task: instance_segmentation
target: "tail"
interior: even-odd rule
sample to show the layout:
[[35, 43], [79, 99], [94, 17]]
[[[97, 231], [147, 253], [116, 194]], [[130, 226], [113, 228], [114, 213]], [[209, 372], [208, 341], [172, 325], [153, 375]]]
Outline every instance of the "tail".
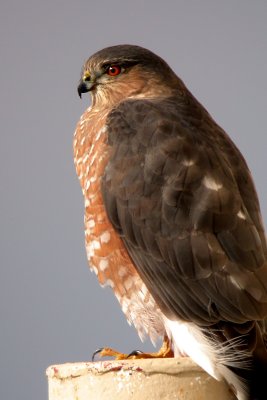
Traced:
[[[233, 390], [238, 400], [249, 400], [247, 383], [240, 372], [249, 368], [248, 356], [246, 352], [235, 350], [239, 340], [231, 340], [226, 344], [220, 344], [213, 336], [208, 337], [205, 333], [203, 329], [191, 323], [187, 323], [168, 320], [165, 316], [165, 329], [174, 346], [174, 350], [175, 356], [181, 354], [186, 354], [209, 374], [218, 380], [226, 380]], [[267, 400], [267, 395], [264, 399]]]
[[[165, 328], [168, 335], [174, 345], [174, 351], [175, 355], [180, 353], [188, 355], [207, 372], [217, 380], [226, 380], [232, 389], [238, 400], [267, 400], [267, 354], [266, 345], [258, 325], [253, 325], [249, 332], [223, 342], [219, 341], [215, 332], [210, 331], [207, 336], [205, 330], [191, 323], [168, 320], [165, 316]], [[249, 334], [253, 335], [252, 348], [248, 345]]]

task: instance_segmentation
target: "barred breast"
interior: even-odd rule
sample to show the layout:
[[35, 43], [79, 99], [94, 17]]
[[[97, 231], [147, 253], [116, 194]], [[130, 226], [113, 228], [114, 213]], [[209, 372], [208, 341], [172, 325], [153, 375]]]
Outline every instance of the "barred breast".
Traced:
[[96, 274], [101, 285], [108, 286], [112, 288], [130, 324], [134, 324], [142, 341], [147, 334], [154, 343], [165, 333], [162, 320], [162, 314], [136, 270], [121, 239], [112, 226], [107, 216], [103, 202], [101, 190], [101, 179], [109, 159], [110, 147], [107, 143], [107, 128], [105, 121], [108, 114], [108, 109], [101, 113], [88, 108], [82, 116], [77, 126], [74, 136], [74, 157], [76, 170], [83, 192], [85, 203], [85, 242], [88, 261], [90, 267]]

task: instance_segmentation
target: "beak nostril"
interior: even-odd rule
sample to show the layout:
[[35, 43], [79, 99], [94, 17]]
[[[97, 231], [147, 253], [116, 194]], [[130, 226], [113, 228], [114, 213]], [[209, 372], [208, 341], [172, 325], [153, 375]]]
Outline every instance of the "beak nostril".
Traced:
[[87, 69], [86, 72], [85, 70], [82, 78], [82, 81], [87, 82], [91, 80], [91, 75]]

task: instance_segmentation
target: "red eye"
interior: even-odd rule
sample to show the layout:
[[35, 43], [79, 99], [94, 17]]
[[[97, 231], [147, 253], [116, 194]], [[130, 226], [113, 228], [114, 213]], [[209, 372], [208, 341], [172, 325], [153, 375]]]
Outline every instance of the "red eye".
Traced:
[[121, 73], [121, 67], [117, 65], [111, 65], [113, 66], [108, 67], [107, 72], [107, 74], [111, 76], [115, 76]]

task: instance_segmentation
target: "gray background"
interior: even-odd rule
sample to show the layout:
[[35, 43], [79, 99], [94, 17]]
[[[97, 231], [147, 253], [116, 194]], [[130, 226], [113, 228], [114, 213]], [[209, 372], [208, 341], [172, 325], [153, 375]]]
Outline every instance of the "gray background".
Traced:
[[47, 397], [45, 370], [49, 364], [70, 361], [88, 360], [93, 350], [102, 345], [109, 345], [126, 352], [136, 348], [151, 350], [150, 343], [141, 344], [133, 328], [129, 327], [111, 291], [100, 288], [94, 275], [89, 272], [85, 256], [83, 230], [83, 201], [72, 160], [72, 135], [78, 118], [89, 102], [88, 95], [79, 101], [76, 90], [83, 61], [96, 50], [111, 45], [125, 43], [142, 45], [160, 54], [184, 80], [190, 89], [231, 136], [246, 157], [255, 178], [265, 222], [267, 217], [265, 156], [267, 147], [266, 120], [267, 0], [247, 1], [189, 1], [128, 1], [78, 1], [0, 0], [0, 37], [1, 49], [0, 98], [1, 131], [0, 135], [1, 215], [1, 269], [0, 308], [1, 316], [0, 339], [0, 399], [43, 400]]

